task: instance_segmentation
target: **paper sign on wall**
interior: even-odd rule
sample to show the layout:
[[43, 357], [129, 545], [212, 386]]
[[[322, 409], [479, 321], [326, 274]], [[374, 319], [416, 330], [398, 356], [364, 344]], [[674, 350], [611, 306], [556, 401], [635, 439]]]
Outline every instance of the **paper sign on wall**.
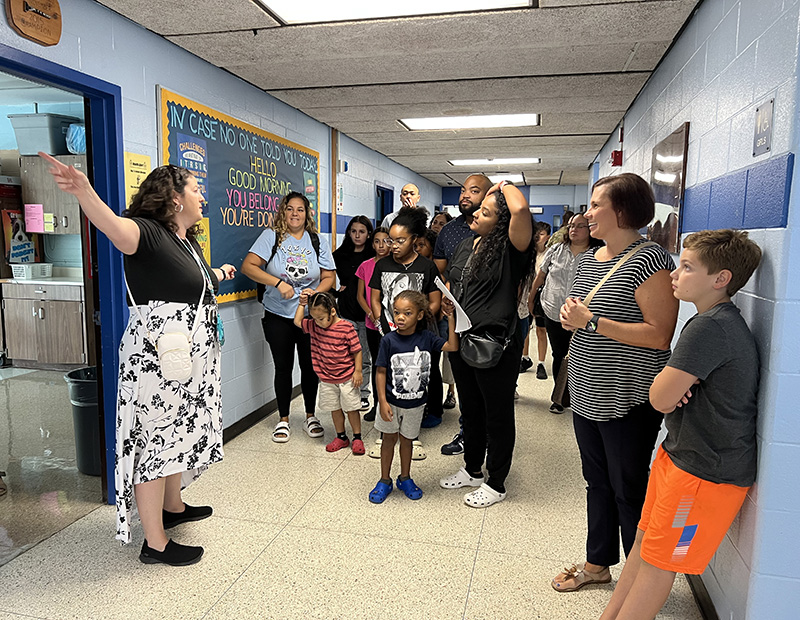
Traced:
[[138, 190], [142, 182], [151, 171], [151, 160], [150, 156], [127, 152], [124, 153], [125, 163], [125, 181], [126, 201], [125, 208], [129, 207], [133, 196]]
[[55, 217], [53, 213], [43, 213], [43, 223], [44, 233], [55, 233]]
[[25, 232], [30, 233], [44, 233], [44, 221], [43, 204], [24, 204], [25, 226]]

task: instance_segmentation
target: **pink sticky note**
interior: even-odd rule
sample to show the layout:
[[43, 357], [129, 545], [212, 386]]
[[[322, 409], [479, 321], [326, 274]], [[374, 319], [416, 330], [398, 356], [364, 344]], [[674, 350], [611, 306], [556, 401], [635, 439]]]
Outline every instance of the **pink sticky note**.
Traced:
[[43, 204], [24, 204], [25, 224], [25, 231], [28, 233], [44, 233], [44, 219]]

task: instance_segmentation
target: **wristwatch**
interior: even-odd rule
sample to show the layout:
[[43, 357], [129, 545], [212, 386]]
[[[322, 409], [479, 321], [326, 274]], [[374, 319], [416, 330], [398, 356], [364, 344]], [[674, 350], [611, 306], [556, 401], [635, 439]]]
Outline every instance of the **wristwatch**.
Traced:
[[593, 333], [597, 332], [599, 319], [600, 317], [593, 314], [585, 326], [585, 330], [589, 332]]

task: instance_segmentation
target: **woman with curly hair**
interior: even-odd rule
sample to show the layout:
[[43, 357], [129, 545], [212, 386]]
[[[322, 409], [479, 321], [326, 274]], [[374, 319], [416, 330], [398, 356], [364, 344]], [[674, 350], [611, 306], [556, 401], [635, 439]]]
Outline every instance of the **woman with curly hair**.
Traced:
[[295, 349], [298, 356], [301, 373], [301, 385], [306, 415], [303, 427], [310, 438], [323, 438], [324, 430], [315, 413], [316, 400], [319, 380], [313, 369], [309, 336], [294, 324], [294, 318], [301, 294], [311, 295], [331, 290], [335, 279], [335, 265], [328, 242], [317, 234], [310, 203], [304, 195], [298, 192], [290, 192], [281, 200], [274, 221], [274, 229], [264, 229], [242, 262], [242, 273], [254, 281], [266, 286], [262, 301], [265, 311], [262, 323], [265, 338], [271, 349], [275, 368], [274, 385], [280, 418], [271, 437], [275, 443], [286, 443], [290, 437], [289, 413], [291, 399]]
[[[119, 216], [99, 198], [84, 174], [44, 153], [38, 154], [52, 165], [51, 172], [60, 189], [76, 197], [88, 219], [123, 253], [126, 277], [133, 309], [119, 348], [120, 359], [116, 430], [116, 453], [117, 539], [130, 543], [134, 498], [146, 537], [139, 557], [142, 562], [184, 566], [201, 560], [203, 547], [182, 545], [166, 537], [165, 529], [212, 516], [211, 506], [191, 507], [181, 500], [181, 490], [223, 456], [220, 387], [220, 352], [216, 297], [220, 280], [233, 279], [236, 269], [228, 263], [214, 270], [207, 264], [196, 238], [204, 200], [195, 176], [186, 169], [171, 165], [155, 168], [142, 183], [128, 210]], [[192, 351], [192, 375], [183, 381], [164, 378], [155, 345], [163, 333], [180, 331], [188, 334]]]
[[[520, 283], [527, 278], [532, 268], [534, 249], [532, 243], [533, 220], [525, 198], [517, 188], [504, 181], [490, 188], [469, 226], [478, 237], [461, 241], [449, 264], [447, 275], [453, 294], [468, 316], [472, 325], [467, 333], [477, 336], [488, 336], [505, 345], [498, 362], [490, 367], [474, 367], [464, 349], [465, 344], [462, 333], [462, 347], [450, 359], [460, 398], [463, 421], [464, 456], [465, 464], [458, 472], [439, 481], [442, 488], [478, 487], [463, 497], [467, 505], [478, 508], [492, 505], [506, 498], [505, 480], [510, 470], [515, 440], [514, 395], [522, 348], [517, 327], [517, 302]], [[489, 478], [481, 472], [485, 459]]]

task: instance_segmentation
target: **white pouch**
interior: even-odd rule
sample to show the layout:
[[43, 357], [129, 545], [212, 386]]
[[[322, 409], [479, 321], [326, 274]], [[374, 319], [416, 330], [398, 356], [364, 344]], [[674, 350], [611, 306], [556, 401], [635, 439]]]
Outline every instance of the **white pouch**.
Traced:
[[183, 383], [191, 377], [192, 371], [191, 344], [186, 334], [181, 332], [167, 332], [160, 336], [156, 344], [156, 348], [162, 375], [168, 381], [178, 381]]

